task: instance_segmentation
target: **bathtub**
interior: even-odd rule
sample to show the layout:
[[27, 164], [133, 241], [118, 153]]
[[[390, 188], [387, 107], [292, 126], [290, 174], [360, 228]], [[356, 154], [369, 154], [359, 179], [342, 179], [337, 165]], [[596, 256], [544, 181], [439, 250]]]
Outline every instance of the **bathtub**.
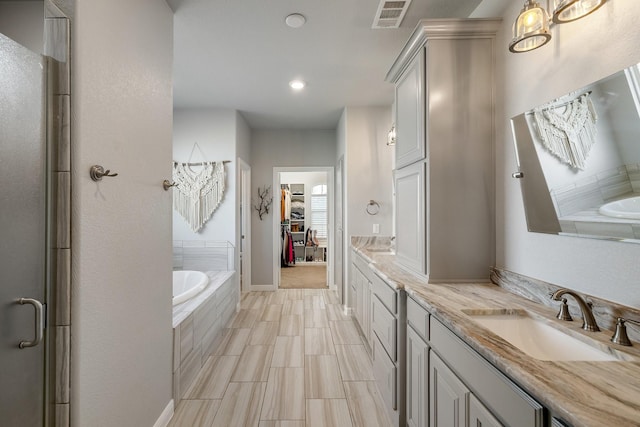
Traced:
[[599, 208], [599, 212], [604, 215], [617, 218], [630, 219], [640, 219], [640, 196], [636, 196], [608, 203]]
[[173, 271], [173, 304], [174, 306], [182, 303], [190, 299], [200, 293], [206, 287], [209, 282], [209, 278], [204, 272], [196, 271]]

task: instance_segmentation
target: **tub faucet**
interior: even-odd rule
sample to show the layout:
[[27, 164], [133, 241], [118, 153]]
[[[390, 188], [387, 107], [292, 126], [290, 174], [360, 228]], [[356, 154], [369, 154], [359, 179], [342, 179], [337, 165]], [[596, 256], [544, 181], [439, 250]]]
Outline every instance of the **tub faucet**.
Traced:
[[552, 299], [556, 301], [560, 301], [562, 296], [566, 294], [571, 296], [575, 299], [579, 306], [581, 310], [583, 319], [583, 324], [582, 329], [589, 331], [600, 331], [592, 312], [591, 304], [586, 302], [581, 296], [570, 290], [566, 289], [559, 289], [551, 295]]

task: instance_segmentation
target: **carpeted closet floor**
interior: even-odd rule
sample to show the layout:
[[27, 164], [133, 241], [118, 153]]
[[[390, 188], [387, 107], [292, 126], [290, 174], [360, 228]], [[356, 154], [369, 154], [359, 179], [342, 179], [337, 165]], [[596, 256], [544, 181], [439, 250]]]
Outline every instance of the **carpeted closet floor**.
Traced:
[[280, 288], [283, 289], [320, 289], [327, 288], [326, 271], [326, 264], [297, 264], [292, 267], [281, 267]]

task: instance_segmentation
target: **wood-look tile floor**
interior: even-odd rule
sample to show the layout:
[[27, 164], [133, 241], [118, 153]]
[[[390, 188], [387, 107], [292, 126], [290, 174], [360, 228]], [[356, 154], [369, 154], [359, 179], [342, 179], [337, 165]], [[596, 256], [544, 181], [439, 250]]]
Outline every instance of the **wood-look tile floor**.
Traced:
[[370, 427], [391, 425], [384, 411], [382, 401], [373, 378], [372, 367], [357, 328], [350, 317], [344, 315], [333, 291], [312, 289], [282, 289], [275, 292], [253, 292], [243, 295], [241, 309], [220, 336], [218, 344], [178, 406], [169, 427], [222, 427], [239, 426], [262, 427]]

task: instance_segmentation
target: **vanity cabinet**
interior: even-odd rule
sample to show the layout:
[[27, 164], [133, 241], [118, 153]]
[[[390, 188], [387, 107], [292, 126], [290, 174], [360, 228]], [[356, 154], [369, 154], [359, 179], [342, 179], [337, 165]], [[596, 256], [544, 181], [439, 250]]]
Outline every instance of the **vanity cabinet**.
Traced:
[[467, 411], [467, 401], [470, 393], [468, 389], [435, 353], [431, 352], [430, 356], [429, 371], [429, 401], [430, 423], [430, 427], [466, 427]]
[[371, 348], [371, 282], [368, 278], [373, 274], [369, 268], [365, 260], [359, 255], [352, 251], [352, 269], [351, 267], [353, 295], [355, 303], [352, 308], [354, 316], [360, 328], [369, 351]]
[[429, 335], [429, 313], [411, 298], [407, 296], [406, 363], [406, 421], [408, 427], [429, 427], [429, 346], [427, 342]]
[[[489, 363], [437, 319], [431, 315], [429, 340], [430, 350], [430, 401], [431, 427], [458, 424], [447, 424], [453, 415], [452, 405], [458, 405], [459, 394], [465, 389], [460, 388], [460, 383], [468, 390], [462, 403], [464, 407], [464, 416], [471, 420], [470, 425], [476, 425], [532, 427], [543, 427], [545, 422], [543, 407], [534, 399]], [[443, 424], [437, 422], [440, 416], [447, 421]], [[438, 399], [443, 399], [449, 403], [438, 402]], [[455, 377], [459, 382], [452, 380], [451, 376]]]
[[395, 122], [397, 139], [396, 146], [395, 192], [396, 200], [396, 244], [397, 260], [406, 268], [427, 276], [430, 282], [488, 282], [489, 267], [494, 264], [494, 92], [494, 38], [501, 21], [484, 19], [421, 20], [385, 78], [396, 86], [396, 105]]
[[407, 359], [406, 366], [406, 421], [408, 427], [428, 427], [429, 387], [429, 370], [428, 355], [429, 347], [426, 343], [411, 326], [407, 326], [407, 332], [406, 343], [407, 347], [406, 354]]
[[409, 165], [425, 158], [426, 152], [425, 144], [423, 144], [425, 127], [425, 88], [424, 81], [425, 75], [424, 71], [425, 63], [423, 49], [410, 61], [406, 69], [398, 79], [395, 86], [396, 113], [395, 117], [396, 135], [396, 167], [400, 168]]
[[372, 272], [371, 281], [371, 331], [372, 361], [374, 377], [382, 396], [387, 412], [394, 426], [402, 427], [406, 425], [405, 407], [406, 349], [406, 295], [404, 291], [393, 288], [374, 272]]

